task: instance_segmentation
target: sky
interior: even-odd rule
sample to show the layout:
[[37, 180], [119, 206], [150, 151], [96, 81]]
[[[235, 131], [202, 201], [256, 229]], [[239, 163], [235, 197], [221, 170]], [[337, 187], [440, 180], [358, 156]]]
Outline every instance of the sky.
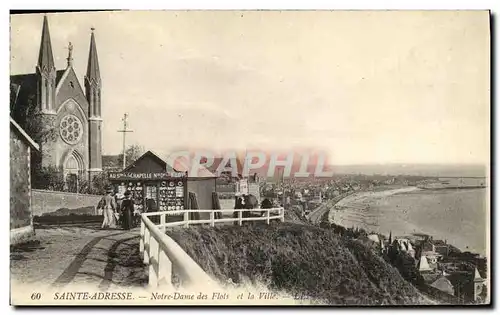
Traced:
[[[124, 113], [129, 113], [129, 126], [134, 132], [127, 135], [127, 144], [139, 144], [164, 156], [176, 148], [205, 148], [216, 150], [254, 148], [286, 151], [306, 148], [328, 152], [330, 164], [421, 163], [490, 163], [490, 66], [489, 17], [487, 11], [281, 11], [129, 11], [125, 12], [61, 13], [48, 15], [53, 50], [57, 70], [66, 68], [68, 41], [73, 43], [74, 68], [82, 85], [89, 51], [90, 28], [94, 26], [102, 81], [103, 154], [119, 154], [122, 148], [121, 119]], [[38, 57], [43, 14], [11, 16], [11, 74], [34, 73]]]

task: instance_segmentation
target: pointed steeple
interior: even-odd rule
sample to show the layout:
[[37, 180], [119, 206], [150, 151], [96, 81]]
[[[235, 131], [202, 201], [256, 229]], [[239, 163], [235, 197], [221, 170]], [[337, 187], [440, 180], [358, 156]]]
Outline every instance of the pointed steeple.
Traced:
[[54, 59], [52, 50], [51, 43], [49, 28], [47, 16], [44, 16], [40, 48], [38, 62], [38, 66], [41, 72], [45, 72], [45, 71], [49, 72], [53, 69], [55, 69]]
[[55, 91], [56, 87], [55, 81], [56, 77], [56, 71], [54, 62], [47, 16], [45, 14], [43, 21], [42, 33], [41, 40], [38, 63], [36, 68], [37, 80], [37, 102], [42, 112], [49, 114], [54, 114]]
[[94, 82], [99, 84], [100, 82], [100, 74], [98, 58], [97, 50], [95, 40], [94, 32], [95, 28], [91, 28], [92, 33], [91, 34], [90, 48], [89, 55], [88, 64], [87, 68], [86, 79], [90, 81], [90, 82], [94, 81]]

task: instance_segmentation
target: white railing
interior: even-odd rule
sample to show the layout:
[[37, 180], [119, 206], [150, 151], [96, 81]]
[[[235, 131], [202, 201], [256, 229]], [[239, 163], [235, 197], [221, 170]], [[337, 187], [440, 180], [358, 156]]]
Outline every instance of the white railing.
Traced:
[[[140, 244], [140, 251], [143, 256], [144, 263], [149, 265], [149, 285], [154, 288], [161, 286], [172, 286], [172, 267], [180, 278], [183, 284], [207, 286], [217, 286], [215, 281], [208, 276], [198, 264], [172, 239], [165, 232], [168, 227], [196, 225], [194, 224], [209, 224], [213, 226], [218, 223], [238, 222], [240, 226], [246, 221], [265, 221], [269, 225], [271, 220], [277, 220], [284, 223], [284, 208], [274, 208], [270, 209], [232, 209], [210, 210], [185, 210], [144, 213], [141, 215]], [[210, 219], [190, 220], [189, 213], [210, 213]], [[238, 212], [238, 218], [225, 218], [215, 219], [215, 213], [228, 213]], [[258, 217], [243, 217], [243, 212], [265, 212], [265, 215]], [[177, 216], [183, 214], [183, 221], [173, 222], [166, 222], [167, 216]], [[160, 216], [160, 224], [156, 225], [150, 220], [150, 216]]]

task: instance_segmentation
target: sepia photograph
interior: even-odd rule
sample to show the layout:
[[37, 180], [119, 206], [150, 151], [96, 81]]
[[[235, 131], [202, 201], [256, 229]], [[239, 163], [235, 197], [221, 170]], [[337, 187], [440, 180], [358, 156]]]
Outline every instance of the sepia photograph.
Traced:
[[277, 305], [354, 307], [361, 306], [491, 306], [491, 126], [491, 12], [487, 10], [410, 11], [276, 10], [153, 10], [10, 13], [10, 304], [14, 306], [72, 306]]

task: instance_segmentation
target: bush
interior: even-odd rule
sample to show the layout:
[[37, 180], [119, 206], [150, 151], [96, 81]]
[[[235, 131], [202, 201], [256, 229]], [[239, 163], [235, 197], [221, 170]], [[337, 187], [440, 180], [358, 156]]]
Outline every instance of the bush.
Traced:
[[324, 301], [328, 304], [369, 305], [392, 304], [418, 304], [422, 301], [418, 292], [414, 287], [403, 279], [396, 269], [387, 263], [370, 248], [359, 242], [339, 237], [331, 230], [304, 224], [281, 223], [273, 225], [259, 225], [239, 227], [231, 226], [224, 226], [212, 228], [194, 227], [187, 229], [175, 229], [168, 234], [207, 272], [222, 282], [226, 282], [230, 279], [236, 283], [242, 283], [249, 279], [254, 282], [264, 281], [268, 288], [295, 295], [307, 296], [319, 301]]
[[65, 185], [64, 177], [61, 171], [54, 167], [41, 167], [42, 164], [36, 163], [32, 170], [32, 187], [36, 189], [42, 189], [56, 191], [64, 191]]

